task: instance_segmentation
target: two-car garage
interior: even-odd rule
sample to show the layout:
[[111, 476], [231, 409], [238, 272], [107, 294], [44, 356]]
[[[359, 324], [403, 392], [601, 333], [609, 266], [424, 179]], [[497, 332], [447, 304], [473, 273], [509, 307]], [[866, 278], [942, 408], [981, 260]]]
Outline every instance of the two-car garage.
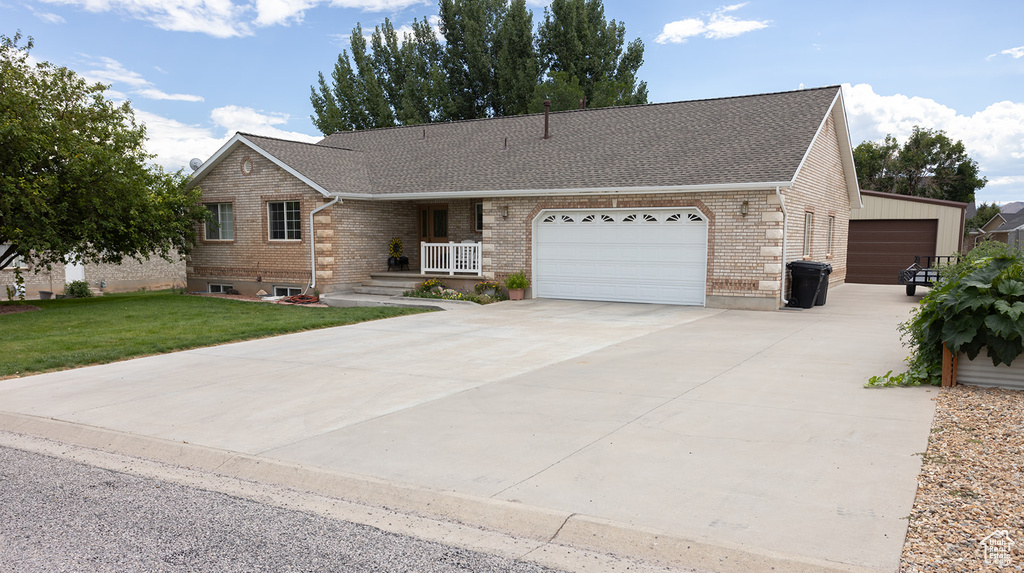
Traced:
[[535, 297], [692, 305], [705, 305], [708, 232], [708, 218], [692, 207], [638, 209], [587, 209], [542, 211], [533, 221], [534, 252], [533, 291]]

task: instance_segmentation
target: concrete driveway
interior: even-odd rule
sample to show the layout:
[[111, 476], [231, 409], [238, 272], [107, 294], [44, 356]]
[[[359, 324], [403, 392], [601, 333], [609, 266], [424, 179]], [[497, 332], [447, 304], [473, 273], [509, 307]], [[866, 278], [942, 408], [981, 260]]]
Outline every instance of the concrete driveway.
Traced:
[[802, 311], [750, 312], [666, 306], [536, 300], [412, 316], [184, 352], [0, 382], [0, 427], [190, 464], [248, 475], [340, 494], [540, 538], [720, 570], [896, 570], [917, 478], [934, 408], [932, 389], [865, 390], [867, 377], [900, 367], [904, 354], [895, 328], [914, 303], [897, 287], [846, 285], [831, 289], [827, 306]]

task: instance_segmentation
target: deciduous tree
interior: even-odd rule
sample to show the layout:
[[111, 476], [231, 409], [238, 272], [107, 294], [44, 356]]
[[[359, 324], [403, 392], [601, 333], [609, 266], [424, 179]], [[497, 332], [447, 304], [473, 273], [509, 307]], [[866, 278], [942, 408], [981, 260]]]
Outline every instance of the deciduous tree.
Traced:
[[901, 146], [893, 136], [887, 135], [883, 143], [866, 141], [857, 146], [853, 152], [859, 183], [862, 188], [905, 195], [911, 195], [964, 202], [973, 202], [976, 191], [984, 187], [987, 182], [986, 178], [980, 177], [977, 163], [969, 157], [961, 140], [954, 142], [942, 131], [915, 126], [908, 140]]
[[143, 259], [155, 254], [165, 258], [189, 252], [195, 242], [195, 224], [206, 219], [207, 212], [199, 203], [200, 189], [187, 189], [187, 178], [180, 173], [170, 174], [147, 163], [154, 157], [144, 152], [145, 128], [137, 124], [129, 103], [116, 104], [105, 97], [106, 85], [88, 83], [69, 68], [29, 61], [32, 39], [20, 46], [20, 32], [12, 38], [0, 35], [0, 246], [0, 269], [8, 266], [17, 255], [38, 265], [65, 262], [69, 257], [80, 261], [118, 263], [126, 257]]

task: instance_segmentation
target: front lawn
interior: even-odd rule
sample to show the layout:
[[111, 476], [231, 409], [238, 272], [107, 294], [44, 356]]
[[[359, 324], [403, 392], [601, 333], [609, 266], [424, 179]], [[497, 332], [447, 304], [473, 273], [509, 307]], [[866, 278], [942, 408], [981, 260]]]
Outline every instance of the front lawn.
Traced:
[[117, 361], [135, 357], [314, 329], [344, 325], [420, 312], [424, 310], [397, 308], [311, 308], [159, 292], [110, 295], [94, 298], [30, 301], [26, 302], [43, 310], [0, 314], [0, 378], [15, 375]]

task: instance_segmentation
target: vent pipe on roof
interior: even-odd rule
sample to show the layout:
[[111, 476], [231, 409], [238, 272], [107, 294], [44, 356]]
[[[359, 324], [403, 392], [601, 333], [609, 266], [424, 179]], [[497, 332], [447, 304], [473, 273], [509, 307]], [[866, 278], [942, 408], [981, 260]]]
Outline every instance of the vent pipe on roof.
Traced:
[[508, 150], [508, 144], [507, 137], [505, 137], [504, 140], [504, 146], [503, 150]]
[[424, 127], [422, 133], [422, 138], [420, 139], [425, 140], [426, 138], [426, 132]]
[[551, 100], [545, 100], [543, 103], [545, 109], [544, 114], [544, 135], [543, 139], [550, 139], [549, 130], [549, 115], [551, 104]]
[[579, 109], [581, 109], [581, 110], [586, 108], [586, 97], [585, 94], [583, 98], [579, 100]]

